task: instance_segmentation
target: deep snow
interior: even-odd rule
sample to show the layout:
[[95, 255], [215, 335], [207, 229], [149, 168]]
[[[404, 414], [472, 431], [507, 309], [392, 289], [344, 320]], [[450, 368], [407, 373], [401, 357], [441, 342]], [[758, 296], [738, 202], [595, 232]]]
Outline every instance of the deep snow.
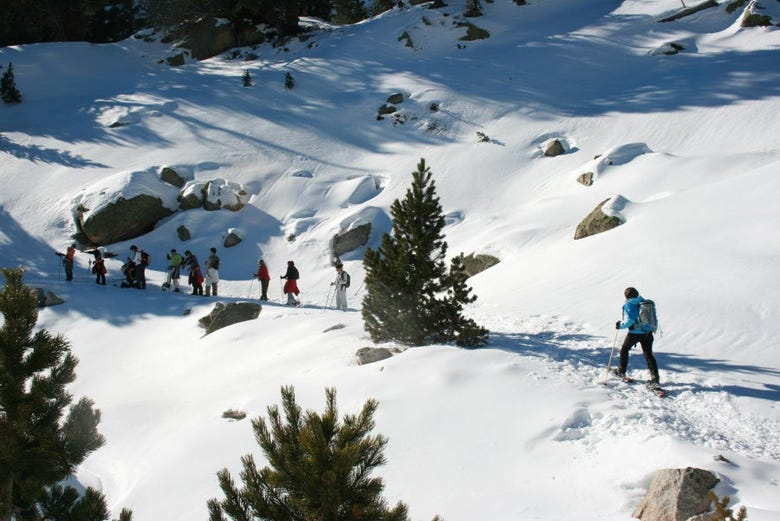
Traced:
[[[219, 57], [173, 69], [159, 62], [170, 49], [133, 38], [113, 45], [41, 44], [0, 49], [0, 64], [13, 63], [24, 103], [0, 108], [0, 266], [25, 265], [27, 284], [51, 289], [67, 302], [41, 311], [39, 325], [67, 337], [80, 361], [72, 394], [91, 396], [104, 415], [100, 427], [108, 442], [80, 467], [77, 479], [105, 491], [114, 512], [129, 506], [138, 519], [205, 519], [207, 499], [220, 495], [215, 472], [226, 466], [236, 473], [247, 452], [262, 460], [248, 421], [227, 422], [221, 412], [234, 407], [256, 418], [279, 401], [279, 386], [293, 384], [302, 407], [322, 411], [325, 387], [336, 387], [341, 412], [356, 412], [368, 397], [378, 399], [377, 430], [390, 438], [382, 469], [388, 501], [404, 500], [416, 521], [439, 514], [447, 520], [628, 520], [657, 468], [696, 466], [716, 471], [722, 480], [716, 491], [747, 507], [753, 521], [770, 521], [780, 517], [780, 352], [774, 325], [780, 322], [777, 269], [780, 252], [777, 204], [780, 158], [780, 32], [776, 27], [743, 29], [723, 5], [670, 24], [656, 21], [681, 9], [678, 0], [536, 2], [524, 7], [498, 0], [473, 22], [492, 34], [486, 41], [460, 42], [465, 29], [453, 26], [463, 7], [398, 9], [352, 27], [326, 27], [285, 50], [260, 47], [256, 61]], [[469, 280], [479, 300], [467, 312], [492, 332], [489, 347], [473, 351], [442, 345], [411, 349], [382, 362], [358, 367], [353, 353], [370, 343], [360, 319], [362, 249], [343, 258], [353, 281], [346, 314], [325, 308], [333, 272], [327, 247], [338, 230], [366, 221], [389, 230], [388, 205], [405, 193], [420, 157], [431, 167], [447, 220], [446, 236], [451, 253], [490, 253], [502, 262]], [[77, 255], [76, 281], [65, 283], [55, 254], [71, 242], [73, 206], [101, 194], [135, 191], [164, 166], [172, 166], [194, 180], [225, 179], [245, 186], [250, 203], [239, 212], [180, 211], [145, 236], [109, 246], [109, 280], [119, 281], [119, 267], [132, 242], [154, 253], [147, 292], [94, 286], [86, 254]], [[168, 248], [190, 249], [203, 259], [213, 245], [223, 258], [221, 300], [256, 298], [258, 287], [250, 278], [261, 255], [272, 269], [271, 296], [259, 318], [204, 337], [196, 321], [210, 311], [214, 300], [160, 292]], [[599, 386], [613, 342], [624, 288], [631, 284], [658, 303], [664, 333], [656, 338], [656, 355], [669, 397], [661, 400], [636, 385]], [[574, 227], [606, 198], [626, 224], [608, 233], [573, 241]], [[290, 258], [301, 268], [302, 309], [283, 307], [277, 278]], [[402, 92], [404, 125], [376, 119], [377, 110], [394, 92]], [[545, 159], [541, 147], [556, 137], [569, 153]], [[629, 366], [638, 380], [647, 378], [643, 358], [634, 350]], [[227, 231], [238, 230], [245, 240], [233, 249], [220, 247]], [[657, 54], [674, 40], [686, 48], [676, 56]], [[186, 244], [175, 236], [180, 223], [195, 232]], [[765, 12], [780, 20], [780, 5], [765, 1]], [[592, 170], [594, 186], [584, 187], [575, 178]], [[295, 78], [295, 89], [284, 89], [286, 71]], [[243, 71], [249, 70], [254, 86], [242, 87]], [[406, 31], [415, 48], [398, 39]]]

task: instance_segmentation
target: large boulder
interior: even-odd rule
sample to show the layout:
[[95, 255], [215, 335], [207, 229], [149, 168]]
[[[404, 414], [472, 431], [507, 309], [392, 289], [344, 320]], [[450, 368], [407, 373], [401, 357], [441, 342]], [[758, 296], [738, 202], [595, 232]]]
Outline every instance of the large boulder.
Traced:
[[177, 171], [170, 167], [165, 167], [160, 171], [160, 176], [162, 180], [178, 188], [184, 187], [186, 181]]
[[100, 246], [134, 238], [147, 233], [153, 229], [159, 221], [173, 214], [177, 208], [176, 197], [179, 190], [162, 180], [155, 167], [142, 171], [122, 172], [100, 179], [80, 192], [72, 201], [73, 213], [80, 236], [85, 244]]
[[107, 204], [85, 217], [85, 213], [79, 212], [78, 216], [80, 229], [92, 245], [104, 245], [134, 238], [149, 232], [153, 229], [158, 221], [173, 214], [172, 210], [164, 206], [162, 199], [155, 195], [141, 194], [129, 199], [121, 197], [114, 201]]
[[575, 231], [574, 240], [579, 239], [607, 231], [616, 227], [624, 223], [616, 216], [612, 216], [605, 214], [602, 210], [603, 206], [611, 199], [606, 199], [599, 204], [594, 210], [579, 223]]
[[339, 257], [346, 253], [354, 250], [362, 246], [366, 245], [369, 239], [372, 227], [371, 223], [363, 223], [350, 228], [337, 234], [333, 237], [331, 250], [334, 257]]
[[692, 517], [709, 511], [710, 502], [709, 491], [720, 481], [711, 471], [689, 467], [682, 469], [663, 469], [656, 472], [649, 487], [645, 497], [639, 506], [634, 510], [633, 517], [646, 521], [685, 521]]
[[259, 315], [262, 309], [259, 304], [251, 302], [233, 302], [226, 304], [222, 302], [217, 302], [211, 312], [207, 316], [203, 317], [199, 320], [199, 324], [206, 329], [206, 334], [209, 334], [222, 328], [239, 322], [256, 319]]
[[560, 140], [554, 139], [547, 143], [544, 148], [544, 155], [547, 157], [553, 157], [565, 154], [566, 150]]
[[499, 263], [499, 259], [490, 255], [472, 253], [463, 257], [463, 263], [467, 276], [471, 277]]
[[254, 27], [248, 27], [242, 30], [238, 30], [232, 25], [223, 20], [205, 16], [194, 23], [187, 25], [179, 30], [177, 35], [183, 42], [179, 45], [189, 50], [193, 59], [202, 60], [212, 57], [236, 47], [253, 45], [263, 42], [266, 37], [260, 30]]
[[224, 247], [228, 248], [233, 247], [237, 245], [242, 242], [242, 238], [238, 234], [237, 230], [231, 229], [226, 236], [223, 243]]
[[383, 360], [392, 357], [393, 353], [387, 348], [379, 348], [366, 347], [359, 349], [356, 353], [357, 365], [363, 365]]

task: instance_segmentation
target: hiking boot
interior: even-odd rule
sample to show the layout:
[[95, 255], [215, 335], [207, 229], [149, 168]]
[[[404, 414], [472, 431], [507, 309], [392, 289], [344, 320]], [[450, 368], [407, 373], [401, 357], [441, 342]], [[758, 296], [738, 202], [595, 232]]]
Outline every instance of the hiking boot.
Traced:
[[612, 370], [612, 373], [616, 376], [620, 378], [624, 378], [626, 377], [626, 373], [625, 370], [618, 368], [616, 368]]

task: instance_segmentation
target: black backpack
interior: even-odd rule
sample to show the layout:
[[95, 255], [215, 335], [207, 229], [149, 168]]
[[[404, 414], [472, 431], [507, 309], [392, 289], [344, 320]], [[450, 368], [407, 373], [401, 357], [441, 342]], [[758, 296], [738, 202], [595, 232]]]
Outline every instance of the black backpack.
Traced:
[[142, 250], [141, 249], [141, 254], [140, 259], [141, 257], [141, 263], [145, 266], [149, 266], [151, 261], [151, 257], [150, 254]]
[[344, 276], [345, 274], [345, 280], [346, 278], [344, 285], [346, 288], [350, 287], [350, 284], [351, 280], [350, 276], [347, 272], [343, 272]]

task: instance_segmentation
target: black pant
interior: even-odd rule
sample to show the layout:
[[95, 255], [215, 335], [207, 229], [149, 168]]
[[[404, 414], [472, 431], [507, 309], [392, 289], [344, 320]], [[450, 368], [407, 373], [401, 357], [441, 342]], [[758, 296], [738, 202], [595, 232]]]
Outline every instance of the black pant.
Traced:
[[629, 352], [632, 347], [639, 343], [642, 349], [652, 379], [657, 382], [659, 381], [659, 375], [656, 361], [652, 349], [654, 338], [652, 333], [640, 333], [638, 334], [629, 332], [626, 337], [622, 345], [620, 353], [620, 362], [619, 371], [624, 374], [628, 364]]
[[72, 260], [67, 258], [68, 257], [64, 257], [63, 260], [63, 265], [65, 270], [66, 276], [66, 280], [68, 281], [72, 281], [73, 279], [73, 262]]
[[262, 280], [260, 281], [261, 285], [261, 295], [260, 299], [263, 300], [268, 300], [267, 293], [269, 285], [270, 280]]
[[145, 270], [146, 266], [141, 263], [135, 265], [135, 278], [136, 286], [140, 289], [146, 289]]

